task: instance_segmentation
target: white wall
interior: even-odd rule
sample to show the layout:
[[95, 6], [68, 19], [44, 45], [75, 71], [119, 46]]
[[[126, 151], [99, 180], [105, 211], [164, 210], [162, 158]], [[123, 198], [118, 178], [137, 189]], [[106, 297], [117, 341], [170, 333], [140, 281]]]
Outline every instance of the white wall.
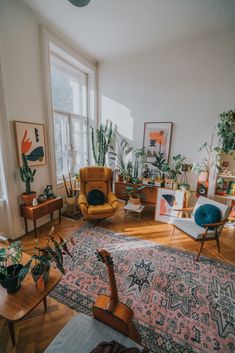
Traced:
[[235, 107], [235, 33], [218, 37], [198, 40], [177, 44], [173, 47], [134, 56], [115, 61], [100, 62], [99, 68], [100, 117], [102, 121], [109, 117], [119, 126], [122, 134], [131, 139], [137, 148], [143, 145], [143, 132], [144, 122], [170, 121], [174, 122], [171, 150], [171, 156], [180, 153], [186, 156], [188, 162], [200, 161], [200, 155], [198, 149], [203, 142], [210, 140], [214, 127], [217, 122], [219, 113]]
[[[39, 25], [44, 23], [25, 6], [13, 0], [0, 0], [0, 60], [2, 64], [2, 73], [3, 77], [7, 116], [11, 135], [11, 140], [8, 144], [13, 146], [14, 179], [16, 190], [15, 198], [17, 219], [10, 220], [16, 224], [14, 234], [9, 228], [5, 217], [6, 209], [0, 207], [0, 222], [4, 221], [0, 229], [4, 229], [13, 239], [23, 233], [23, 223], [19, 213], [20, 194], [24, 191], [24, 185], [20, 179], [17, 161], [13, 121], [15, 120], [33, 122], [44, 123], [47, 130], [47, 123], [43, 98], [43, 94], [44, 88], [42, 80], [41, 50], [40, 43], [40, 34]], [[36, 168], [35, 182], [32, 185], [32, 189], [36, 191], [40, 194], [44, 189], [46, 184], [51, 183], [48, 165], [51, 162], [48, 159], [48, 164], [44, 166]], [[93, 64], [92, 58], [86, 58]], [[9, 212], [13, 214], [12, 208]]]

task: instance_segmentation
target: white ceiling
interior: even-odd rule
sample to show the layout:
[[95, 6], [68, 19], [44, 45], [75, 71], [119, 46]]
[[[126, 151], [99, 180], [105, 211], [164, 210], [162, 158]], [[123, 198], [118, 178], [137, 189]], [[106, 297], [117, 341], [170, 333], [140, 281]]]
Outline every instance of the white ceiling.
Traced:
[[98, 60], [107, 60], [159, 47], [163, 45], [170, 45], [174, 42], [216, 35], [229, 31], [235, 31], [235, 0], [93, 0], [85, 7], [81, 8], [75, 7], [67, 0], [17, 0], [26, 4], [55, 27], [57, 28], [82, 49]]

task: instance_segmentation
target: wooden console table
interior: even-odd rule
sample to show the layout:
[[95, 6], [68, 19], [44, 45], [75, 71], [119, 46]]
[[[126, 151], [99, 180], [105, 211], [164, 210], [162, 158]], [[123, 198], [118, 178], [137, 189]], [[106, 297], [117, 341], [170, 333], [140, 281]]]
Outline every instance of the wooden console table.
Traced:
[[61, 209], [63, 206], [63, 198], [61, 197], [56, 197], [58, 198], [50, 199], [36, 206], [26, 206], [25, 204], [21, 204], [20, 206], [21, 216], [24, 217], [25, 225], [25, 229], [26, 235], [28, 232], [28, 227], [27, 220], [33, 220], [34, 224], [34, 233], [36, 238], [37, 236], [37, 231], [36, 220], [50, 214], [51, 216], [51, 222], [53, 219], [53, 212], [57, 210], [59, 210], [59, 223], [61, 223]]
[[[151, 206], [155, 207], [156, 205], [157, 195], [157, 191], [158, 187], [156, 186], [149, 185], [145, 185], [145, 188], [140, 191], [143, 196], [140, 203], [146, 206]], [[125, 189], [127, 186], [131, 186], [135, 188], [137, 188], [141, 186], [143, 186], [143, 184], [133, 184], [121, 182], [115, 182], [115, 194], [119, 199], [127, 201], [129, 199], [129, 195], [127, 193]]]

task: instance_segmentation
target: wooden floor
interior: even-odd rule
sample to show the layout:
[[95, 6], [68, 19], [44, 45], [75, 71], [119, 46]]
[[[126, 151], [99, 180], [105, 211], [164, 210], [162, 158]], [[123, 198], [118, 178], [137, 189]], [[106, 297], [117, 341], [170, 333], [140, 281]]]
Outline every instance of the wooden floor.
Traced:
[[[48, 297], [48, 309], [45, 314], [42, 303], [37, 307], [24, 319], [16, 324], [16, 338], [17, 346], [13, 348], [9, 337], [8, 329], [4, 320], [0, 318], [0, 353], [42, 353], [55, 336], [63, 327], [70, 318], [77, 313], [63, 305]], [[153, 209], [145, 209], [141, 221], [137, 220], [131, 215], [126, 218], [123, 217], [123, 212], [121, 209], [118, 213], [112, 220], [111, 224], [100, 223], [99, 226], [118, 232], [170, 246], [197, 253], [199, 244], [177, 230], [172, 240], [170, 241], [171, 226], [166, 224], [161, 224], [154, 221]], [[205, 243], [203, 250], [202, 255], [228, 262], [235, 263], [235, 232], [225, 230], [220, 238], [221, 254], [218, 254], [216, 244], [212, 241]], [[54, 221], [55, 229], [65, 237], [81, 227], [86, 223], [82, 220], [74, 222], [63, 219], [61, 225], [58, 225], [58, 221]], [[32, 254], [35, 239], [33, 234], [28, 234], [21, 238], [23, 243], [25, 252]], [[39, 238], [42, 242], [46, 240], [47, 235], [52, 223], [51, 223], [40, 228], [38, 232]]]

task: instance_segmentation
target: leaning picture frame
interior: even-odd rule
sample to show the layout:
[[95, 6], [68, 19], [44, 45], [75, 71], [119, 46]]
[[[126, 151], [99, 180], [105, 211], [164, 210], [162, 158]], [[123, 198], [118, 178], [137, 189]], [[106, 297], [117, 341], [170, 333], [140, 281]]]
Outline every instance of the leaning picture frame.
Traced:
[[174, 219], [178, 217], [178, 213], [177, 209], [182, 209], [184, 205], [185, 195], [185, 191], [162, 188], [158, 188], [155, 212], [155, 220], [158, 221], [166, 223], [172, 223]]
[[17, 149], [19, 166], [22, 167], [22, 154], [25, 155], [28, 162], [29, 167], [42, 166], [47, 163], [46, 155], [45, 134], [44, 128], [44, 124], [35, 123], [19, 121], [14, 121], [15, 126], [16, 146]]
[[171, 122], [145, 122], [144, 125], [143, 148], [144, 146], [147, 158], [147, 163], [153, 163], [157, 154], [162, 152], [165, 158], [168, 163], [171, 144], [171, 140], [173, 123]]

